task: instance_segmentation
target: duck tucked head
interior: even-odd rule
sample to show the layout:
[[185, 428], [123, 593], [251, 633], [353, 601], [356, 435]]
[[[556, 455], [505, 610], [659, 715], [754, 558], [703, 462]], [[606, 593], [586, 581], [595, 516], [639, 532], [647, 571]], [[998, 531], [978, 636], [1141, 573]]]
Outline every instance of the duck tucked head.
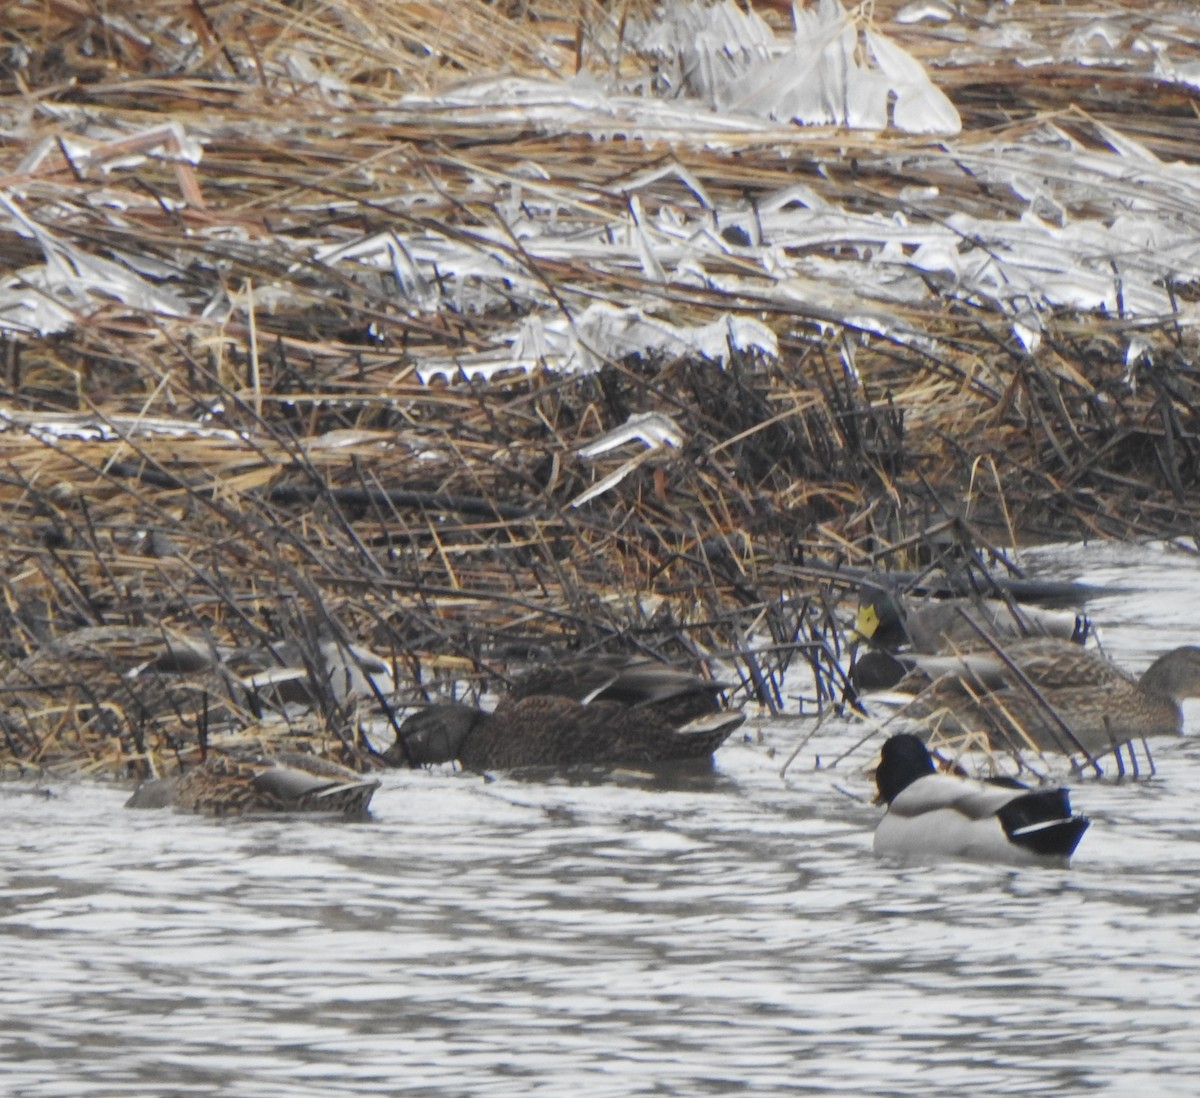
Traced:
[[1085, 616], [1019, 605], [1002, 599], [978, 597], [905, 599], [895, 590], [864, 584], [851, 639], [870, 642], [874, 647], [892, 650], [907, 646], [920, 653], [931, 654], [942, 652], [949, 648], [978, 648], [989, 640], [1004, 641], [1027, 637], [1055, 637], [1084, 645], [1091, 626]]
[[889, 804], [905, 789], [919, 779], [935, 772], [935, 767], [928, 749], [917, 736], [906, 732], [890, 737], [883, 746], [879, 765], [876, 770], [875, 778], [878, 791], [878, 801]]

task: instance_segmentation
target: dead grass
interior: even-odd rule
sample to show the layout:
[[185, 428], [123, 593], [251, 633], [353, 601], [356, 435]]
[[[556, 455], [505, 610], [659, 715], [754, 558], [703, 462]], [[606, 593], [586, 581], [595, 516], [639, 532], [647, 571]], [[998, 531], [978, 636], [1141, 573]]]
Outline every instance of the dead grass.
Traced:
[[[9, 675], [53, 640], [95, 626], [176, 630], [233, 648], [262, 645], [313, 620], [386, 656], [415, 698], [449, 678], [481, 684], [503, 676], [509, 658], [559, 645], [721, 659], [740, 668], [749, 696], [781, 708], [780, 674], [796, 658], [809, 661], [823, 699], [840, 696], [838, 600], [862, 569], [949, 558], [981, 562], [1009, 539], [1194, 536], [1200, 507], [1194, 330], [1062, 308], [1043, 312], [1043, 341], [1032, 355], [1015, 340], [1010, 316], [931, 287], [924, 300], [847, 303], [845, 287], [813, 280], [786, 302], [744, 253], [708, 254], [705, 283], [667, 282], [597, 243], [630, 230], [633, 195], [645, 221], [695, 213], [697, 185], [715, 209], [747, 208], [800, 182], [826, 201], [886, 216], [1019, 218], [1027, 199], [991, 182], [932, 139], [813, 130], [676, 141], [469, 110], [425, 109], [404, 95], [441, 93], [493, 74], [549, 79], [580, 71], [653, 77], [653, 63], [618, 42], [632, 5], [444, 3], [142, 3], [122, 14], [81, 0], [17, 0], [6, 8], [0, 88], [0, 191], [79, 255], [117, 264], [181, 305], [94, 302], [58, 334], [8, 333], [0, 344], [0, 635]], [[996, 61], [958, 63], [938, 35], [886, 23], [896, 4], [876, 4], [876, 20], [930, 66], [965, 118], [961, 146], [1021, 137], [1048, 118], [1091, 149], [1115, 126], [1166, 159], [1196, 163], [1197, 123], [1190, 96], [1137, 70], [1055, 65], [1038, 74]], [[627, 355], [583, 376], [539, 371], [422, 382], [420, 370], [504, 350], [521, 316], [581, 311], [589, 302], [636, 303], [678, 325], [704, 325], [729, 313], [760, 319], [779, 337], [779, 358], [732, 353], [723, 369], [699, 356]], [[128, 772], [160, 769], [215, 714], [172, 702], [94, 725], [99, 696], [54, 712], [25, 698], [6, 716], [10, 758]], [[670, 415], [686, 442], [647, 456], [614, 487], [577, 508], [572, 501], [642, 452], [635, 444], [586, 460], [579, 450], [640, 412]], [[3, 276], [40, 262], [45, 249], [11, 220], [0, 225]], [[1020, 13], [1057, 43], [1080, 28], [1069, 7], [1025, 5]], [[330, 250], [389, 235], [403, 242], [386, 265], [344, 262]], [[575, 236], [536, 255], [528, 229], [569, 221]], [[360, 749], [351, 733], [316, 722], [343, 758]], [[234, 701], [223, 721], [257, 736], [256, 715]], [[858, 306], [888, 315], [891, 331], [861, 321]], [[1138, 8], [1109, 14], [1133, 36]], [[842, 255], [814, 241], [811, 254], [835, 266]], [[997, 13], [968, 4], [981, 28]], [[461, 274], [462, 255], [477, 257], [478, 274]], [[1147, 353], [1126, 360], [1134, 330]]]

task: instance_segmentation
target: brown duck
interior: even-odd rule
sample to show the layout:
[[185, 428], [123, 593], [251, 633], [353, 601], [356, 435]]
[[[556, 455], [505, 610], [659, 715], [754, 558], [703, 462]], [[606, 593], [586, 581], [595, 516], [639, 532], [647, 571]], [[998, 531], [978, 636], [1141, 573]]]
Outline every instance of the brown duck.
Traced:
[[158, 779], [144, 783], [125, 804], [132, 808], [155, 808], [171, 806], [205, 815], [222, 816], [283, 812], [313, 812], [349, 815], [365, 814], [379, 781], [365, 780], [352, 771], [316, 756], [287, 752], [271, 758], [244, 759], [222, 754], [212, 754], [177, 778]]
[[1097, 652], [1067, 642], [1038, 638], [1014, 642], [1000, 652], [990, 651], [938, 657], [913, 656], [915, 670], [906, 682], [921, 689], [913, 709], [944, 732], [986, 731], [994, 744], [1005, 746], [1032, 743], [1037, 749], [1102, 755], [1137, 737], [1179, 734], [1182, 730], [1182, 700], [1200, 696], [1200, 647], [1182, 646], [1159, 656], [1139, 678], [1128, 673]]
[[112, 741], [121, 736], [142, 751], [168, 750], [179, 727], [199, 725], [202, 718], [213, 726], [233, 722], [241, 711], [233, 684], [222, 663], [227, 652], [199, 636], [194, 637], [163, 627], [94, 626], [67, 632], [48, 641], [0, 675], [0, 727], [4, 728], [7, 751], [19, 757], [31, 757], [42, 765], [90, 759], [98, 763], [112, 755]]
[[536, 670], [513, 683], [511, 693], [490, 713], [457, 703], [434, 704], [404, 720], [396, 742], [383, 757], [393, 765], [418, 765], [456, 760], [467, 769], [496, 769], [537, 766], [560, 767], [585, 764], [608, 765], [642, 765], [708, 758], [744, 719], [742, 714], [722, 711], [717, 700], [724, 686], [649, 660], [600, 657], [586, 661], [568, 661]]

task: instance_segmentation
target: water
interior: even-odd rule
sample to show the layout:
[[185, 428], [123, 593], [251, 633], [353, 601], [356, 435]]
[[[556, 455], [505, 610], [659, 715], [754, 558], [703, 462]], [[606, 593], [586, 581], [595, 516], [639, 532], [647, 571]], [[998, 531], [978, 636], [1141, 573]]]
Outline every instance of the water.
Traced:
[[[659, 783], [633, 775], [604, 783], [534, 782], [442, 772], [387, 773], [369, 822], [337, 824], [302, 819], [210, 821], [166, 812], [122, 812], [123, 791], [83, 784], [54, 785], [51, 798], [19, 784], [0, 787], [0, 1093], [11, 1096], [237, 1095], [241, 1098], [327, 1098], [342, 1095], [573, 1095], [848, 1094], [1200, 1094], [1200, 1045], [1191, 1028], [1200, 1005], [1197, 899], [1200, 883], [1200, 735], [1158, 745], [1156, 781], [1075, 783], [1074, 802], [1094, 820], [1069, 871], [965, 865], [905, 866], [875, 859], [869, 843], [877, 816], [860, 764], [816, 771], [810, 748], [781, 780], [779, 765], [807, 728], [784, 721], [762, 727], [762, 740], [725, 745], [712, 775]], [[1189, 615], [1200, 591], [1200, 561], [1164, 550], [1118, 547], [1046, 555], [1044, 568], [1135, 589], [1092, 605], [1108, 650], [1134, 668], [1198, 633]], [[824, 728], [811, 745], [828, 758], [862, 731]], [[1200, 734], [1200, 707], [1188, 722]]]

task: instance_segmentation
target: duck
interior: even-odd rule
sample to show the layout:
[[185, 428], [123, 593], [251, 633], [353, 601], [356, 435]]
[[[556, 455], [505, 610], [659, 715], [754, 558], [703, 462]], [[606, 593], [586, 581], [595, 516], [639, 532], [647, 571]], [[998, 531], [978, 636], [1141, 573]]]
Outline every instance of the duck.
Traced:
[[1086, 817], [1073, 813], [1066, 787], [1031, 788], [1011, 779], [977, 780], [937, 771], [929, 750], [918, 736], [902, 732], [885, 741], [875, 776], [879, 802], [887, 804], [887, 811], [874, 832], [873, 846], [876, 854], [914, 860], [969, 859], [1016, 865], [1038, 864], [1066, 865], [1091, 823]]
[[649, 765], [690, 760], [707, 760], [744, 719], [744, 714], [722, 710], [717, 697], [725, 686], [652, 661], [601, 657], [581, 663], [569, 661], [537, 669], [515, 680], [509, 692], [490, 713], [464, 703], [434, 703], [405, 718], [394, 743], [382, 756], [392, 766], [411, 766], [456, 761], [466, 769], [477, 770], [584, 765]]
[[719, 697], [731, 684], [705, 678], [648, 657], [629, 657], [617, 655], [599, 655], [591, 657], [573, 658], [543, 664], [515, 678], [509, 686], [508, 696], [515, 700], [536, 696], [566, 697], [586, 705], [595, 701], [613, 702], [632, 708], [650, 708], [681, 724], [720, 710]]
[[1083, 643], [1090, 632], [1090, 623], [1084, 615], [1066, 611], [1035, 608], [997, 599], [960, 598], [909, 600], [886, 588], [868, 585], [863, 587], [853, 630], [854, 639], [868, 641], [876, 647], [890, 652], [906, 647], [918, 653], [935, 654], [949, 649], [978, 648], [985, 643], [980, 634], [1000, 642], [1027, 637], [1051, 637]]
[[368, 709], [380, 695], [390, 696], [396, 688], [387, 661], [362, 647], [312, 627], [298, 641], [275, 639], [237, 647], [207, 633], [162, 624], [151, 626], [105, 625], [74, 628], [45, 640], [19, 661], [0, 669], [0, 727], [5, 730], [5, 752], [19, 758], [29, 757], [44, 766], [86, 761], [98, 768], [127, 755], [111, 750], [115, 741], [144, 758], [171, 759], [191, 729], [204, 728], [207, 733], [235, 732], [257, 722], [267, 713], [322, 706], [341, 715]]
[[1140, 677], [1133, 676], [1098, 651], [1050, 638], [1030, 638], [997, 650], [935, 657], [911, 656], [910, 682], [919, 689], [910, 714], [924, 718], [944, 733], [986, 731], [993, 746], [1006, 747], [1028, 744], [1040, 750], [1099, 757], [1139, 737], [1179, 735], [1183, 728], [1182, 700], [1200, 697], [1200, 646], [1180, 646], [1157, 657]]
[[395, 692], [396, 684], [389, 662], [364, 646], [349, 642], [327, 630], [323, 633], [304, 634], [298, 639], [281, 639], [242, 652], [248, 662], [253, 661], [251, 668], [239, 681], [248, 694], [250, 708], [257, 713], [267, 709], [286, 711], [290, 707], [305, 709], [317, 708], [324, 699], [339, 709], [350, 710], [360, 703], [374, 704], [379, 697], [387, 698]]
[[285, 752], [269, 757], [240, 758], [232, 755], [212, 753], [178, 777], [156, 779], [143, 783], [126, 802], [127, 808], [159, 808], [171, 806], [195, 813], [220, 817], [264, 813], [314, 812], [352, 816], [365, 815], [380, 781], [363, 779], [359, 774], [328, 760], [296, 752]]
[[198, 724], [202, 713], [213, 726], [234, 720], [240, 711], [235, 686], [223, 665], [227, 652], [208, 637], [184, 633], [166, 626], [144, 627], [107, 625], [76, 628], [46, 641], [0, 674], [0, 723], [6, 730], [6, 748], [13, 756], [34, 758], [41, 766], [77, 762], [82, 758], [101, 765], [111, 754], [113, 740], [128, 738], [140, 750], [166, 750], [180, 724]]

